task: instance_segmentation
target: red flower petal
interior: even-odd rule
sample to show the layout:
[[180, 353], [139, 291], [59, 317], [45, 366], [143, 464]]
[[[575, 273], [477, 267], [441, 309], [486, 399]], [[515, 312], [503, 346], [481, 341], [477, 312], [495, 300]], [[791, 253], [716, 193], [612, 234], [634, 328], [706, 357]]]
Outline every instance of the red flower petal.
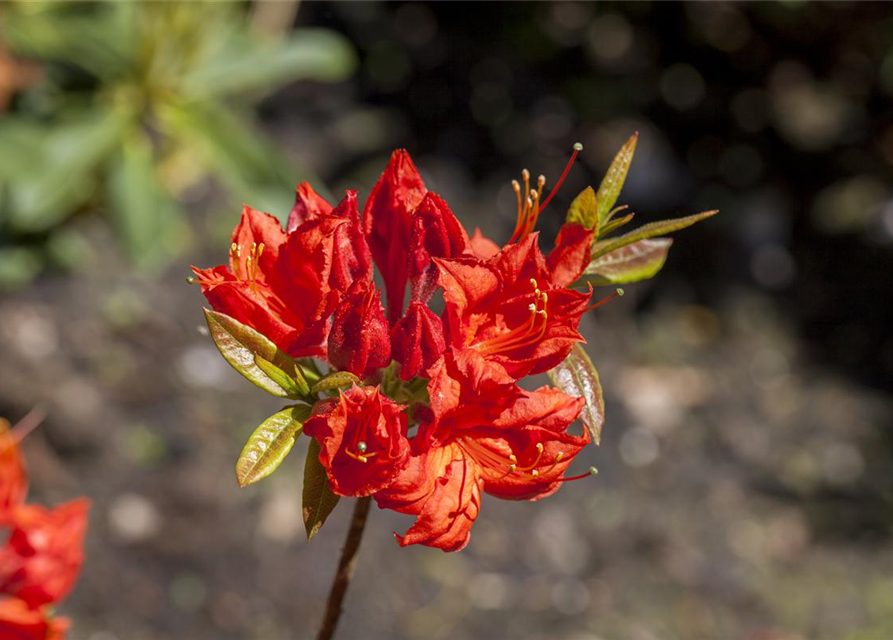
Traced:
[[572, 223], [563, 224], [559, 231], [554, 249], [547, 258], [547, 265], [552, 275], [552, 284], [563, 287], [570, 285], [580, 277], [590, 261], [592, 240], [595, 232], [587, 229], [581, 225]]
[[371, 192], [364, 209], [363, 228], [373, 257], [385, 282], [388, 317], [392, 325], [402, 316], [405, 291], [408, 275], [407, 253], [410, 246], [411, 214], [421, 201], [427, 191], [421, 178], [408, 153], [404, 150], [398, 150], [393, 153], [389, 164]]
[[301, 182], [296, 189], [295, 203], [290, 213], [285, 230], [290, 233], [303, 223], [319, 216], [331, 214], [333, 207], [313, 189], [311, 185], [307, 182]]

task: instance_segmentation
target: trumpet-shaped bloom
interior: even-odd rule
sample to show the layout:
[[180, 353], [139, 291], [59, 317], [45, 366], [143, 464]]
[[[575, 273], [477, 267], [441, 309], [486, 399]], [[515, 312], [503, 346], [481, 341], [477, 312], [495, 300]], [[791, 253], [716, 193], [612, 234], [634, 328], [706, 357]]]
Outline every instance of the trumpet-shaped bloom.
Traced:
[[542, 373], [557, 365], [568, 355], [574, 343], [583, 340], [577, 329], [581, 317], [587, 309], [590, 293], [577, 291], [564, 287], [568, 274], [562, 269], [557, 279], [537, 246], [538, 235], [534, 232], [517, 244], [507, 246], [488, 260], [469, 257], [435, 260], [439, 273], [438, 284], [443, 287], [446, 309], [445, 316], [448, 343], [456, 348], [471, 347], [490, 361], [500, 365], [516, 380], [530, 374]]
[[519, 389], [503, 371], [487, 365], [483, 357], [473, 349], [450, 351], [433, 367], [429, 390], [435, 421], [420, 427], [419, 435], [413, 440], [413, 457], [406, 469], [391, 485], [375, 496], [379, 506], [417, 516], [415, 523], [398, 541], [402, 545], [421, 544], [451, 551], [462, 549], [468, 542], [472, 525], [480, 510], [482, 491], [506, 499], [535, 500], [556, 492], [571, 461], [589, 441], [588, 435], [574, 436], [567, 433], [567, 427], [578, 417], [583, 405], [582, 399], [572, 398], [557, 390], [545, 388], [530, 392]]
[[406, 437], [407, 419], [402, 407], [383, 395], [378, 387], [356, 387], [340, 392], [338, 398], [318, 402], [304, 426], [304, 432], [317, 439], [320, 445], [319, 459], [326, 470], [334, 493], [343, 496], [369, 496], [389, 485], [408, 464], [410, 452], [409, 442]]

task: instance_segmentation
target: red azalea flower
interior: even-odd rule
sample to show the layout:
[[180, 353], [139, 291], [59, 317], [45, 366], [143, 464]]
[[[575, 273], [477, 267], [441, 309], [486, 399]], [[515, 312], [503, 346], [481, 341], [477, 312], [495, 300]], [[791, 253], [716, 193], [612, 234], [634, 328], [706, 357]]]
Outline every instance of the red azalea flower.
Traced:
[[516, 380], [529, 374], [542, 373], [559, 364], [569, 353], [574, 343], [584, 339], [576, 330], [591, 294], [568, 289], [560, 285], [567, 280], [567, 271], [560, 268], [558, 277], [549, 268], [537, 245], [537, 233], [532, 233], [517, 244], [507, 246], [487, 261], [466, 257], [451, 260], [435, 259], [439, 272], [438, 284], [443, 287], [446, 306], [445, 316], [448, 343], [457, 348], [471, 347], [491, 361], [499, 364]]
[[368, 376], [374, 371], [388, 365], [391, 360], [391, 343], [389, 333], [389, 327], [380, 298], [380, 294], [373, 282], [369, 280], [356, 282], [349, 292], [344, 296], [335, 312], [328, 343], [328, 358], [331, 365], [339, 370], [348, 371], [361, 378]]
[[404, 536], [397, 536], [401, 545], [421, 544], [451, 551], [460, 549], [468, 543], [471, 527], [479, 511], [482, 491], [506, 499], [536, 500], [556, 492], [571, 461], [589, 441], [588, 434], [578, 437], [567, 434], [567, 428], [579, 415], [584, 402], [549, 387], [530, 392], [519, 389], [504, 372], [488, 366], [480, 354], [470, 349], [457, 352], [450, 351], [432, 367], [429, 386], [434, 422], [420, 427], [419, 435], [413, 440], [413, 456], [405, 471], [388, 487], [374, 496], [380, 507], [418, 516]]
[[410, 245], [411, 215], [428, 191], [409, 155], [405, 150], [397, 150], [392, 155], [388, 166], [372, 190], [364, 208], [363, 227], [372, 255], [385, 283], [389, 321], [393, 324], [402, 316], [405, 291], [409, 270], [407, 255]]
[[259, 331], [292, 356], [323, 356], [328, 327], [327, 321], [342, 294], [350, 287], [354, 280], [371, 278], [371, 258], [360, 230], [355, 192], [348, 192], [342, 203], [328, 214], [319, 213], [287, 235], [273, 216], [245, 207], [240, 222], [233, 233], [229, 268], [223, 265], [205, 270], [192, 267], [202, 290], [212, 307]]
[[332, 491], [338, 495], [356, 497], [370, 495], [389, 485], [408, 463], [410, 454], [409, 442], [406, 437], [407, 419], [402, 407], [382, 395], [378, 387], [354, 387], [340, 393], [340, 398], [321, 401], [316, 404], [312, 415], [305, 423], [303, 432], [317, 439], [320, 445], [320, 461], [327, 471]]
[[63, 640], [70, 625], [68, 620], [64, 618], [50, 618], [44, 608], [32, 608], [21, 599], [12, 597], [0, 597], [0, 637], [4, 640]]
[[65, 597], [73, 587], [83, 561], [83, 540], [86, 532], [89, 501], [82, 498], [58, 506], [50, 510], [38, 505], [23, 505], [15, 508], [11, 513], [10, 519], [12, 530], [9, 540], [0, 550], [0, 593], [14, 595], [34, 607], [57, 602]]

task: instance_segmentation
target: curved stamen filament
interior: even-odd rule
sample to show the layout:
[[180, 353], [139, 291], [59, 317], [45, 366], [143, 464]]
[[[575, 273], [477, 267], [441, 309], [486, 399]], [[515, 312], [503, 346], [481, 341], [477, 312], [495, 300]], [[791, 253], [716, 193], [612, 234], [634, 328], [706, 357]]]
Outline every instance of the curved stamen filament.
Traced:
[[457, 441], [467, 453], [487, 470], [493, 471], [504, 468], [505, 470], [497, 479], [502, 479], [510, 475], [514, 474], [525, 480], [537, 480], [560, 481], [560, 478], [552, 478], [546, 479], [544, 476], [552, 471], [564, 458], [564, 452], [558, 452], [550, 467], [540, 470], [536, 468], [542, 460], [544, 453], [544, 446], [541, 442], [536, 445], [537, 454], [535, 458], [529, 465], [519, 466], [517, 455], [511, 454], [505, 458], [468, 437], [462, 437]]
[[[484, 340], [472, 346], [485, 355], [495, 355], [511, 349], [529, 346], [540, 341], [545, 334], [548, 326], [548, 294], [540, 290], [535, 279], [531, 279], [530, 283], [534, 290], [534, 302], [528, 305], [530, 316], [527, 322], [499, 336]], [[540, 317], [543, 321], [539, 329], [535, 328]]]
[[557, 192], [564, 181], [565, 180], [579, 153], [584, 148], [580, 142], [574, 144], [573, 149], [574, 149], [572, 155], [567, 164], [561, 176], [553, 189], [551, 190], [549, 195], [540, 208], [540, 212], [544, 210]]
[[530, 175], [528, 169], [522, 169], [522, 176], [524, 187], [523, 195], [518, 180], [512, 180], [512, 186], [516, 194], [518, 210], [515, 228], [509, 242], [511, 244], [524, 238], [532, 232], [540, 211], [539, 202], [546, 180], [544, 176], [540, 175], [537, 180], [536, 189], [530, 189]]
[[624, 294], [624, 290], [621, 288], [617, 288], [614, 293], [594, 304], [589, 306], [584, 309], [584, 313], [595, 309], [618, 297], [622, 297]]
[[560, 482], [564, 482], [573, 481], [584, 479], [598, 474], [598, 470], [594, 467], [590, 467], [589, 471], [585, 473], [576, 476], [556, 479], [556, 481]]

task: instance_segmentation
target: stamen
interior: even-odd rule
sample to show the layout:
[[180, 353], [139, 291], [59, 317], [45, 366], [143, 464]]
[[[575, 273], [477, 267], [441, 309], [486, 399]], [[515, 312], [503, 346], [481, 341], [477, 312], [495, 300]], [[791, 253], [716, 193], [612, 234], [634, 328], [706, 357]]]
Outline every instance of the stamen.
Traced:
[[542, 204], [540, 208], [540, 212], [544, 210], [557, 192], [568, 174], [579, 153], [583, 149], [583, 145], [578, 142], [573, 145], [573, 153], [561, 176], [547, 198]]
[[[537, 282], [531, 277], [530, 282], [535, 288], [534, 297], [536, 302], [528, 305], [531, 315], [527, 323], [497, 337], [482, 341], [472, 346], [485, 355], [495, 355], [511, 349], [529, 346], [536, 343], [542, 339], [548, 327], [548, 294], [536, 288]], [[542, 318], [542, 325], [534, 335], [537, 318]], [[542, 309], [538, 308], [541, 302]]]
[[518, 471], [528, 471], [533, 469], [532, 475], [536, 476], [539, 473], [534, 469], [542, 458], [544, 450], [544, 447], [542, 443], [537, 443], [536, 447], [538, 454], [536, 458], [533, 463], [527, 466], [523, 467], [518, 467]]
[[235, 243], [231, 244], [230, 254], [233, 265], [233, 272], [237, 281], [241, 280], [240, 268], [241, 258], [241, 246]]
[[559, 478], [555, 480], [559, 482], [563, 482], [574, 481], [587, 478], [598, 474], [598, 470], [594, 466], [589, 468], [588, 472], [580, 475], [567, 478]]
[[624, 290], [621, 288], [617, 288], [614, 293], [594, 304], [584, 309], [584, 313], [595, 309], [618, 297], [622, 297], [624, 294]]

